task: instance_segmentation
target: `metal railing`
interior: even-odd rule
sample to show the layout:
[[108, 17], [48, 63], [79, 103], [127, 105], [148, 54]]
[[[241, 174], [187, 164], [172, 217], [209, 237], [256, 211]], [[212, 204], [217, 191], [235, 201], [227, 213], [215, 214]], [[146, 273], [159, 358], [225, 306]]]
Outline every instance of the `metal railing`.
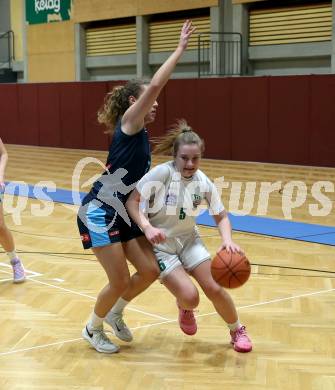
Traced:
[[217, 33], [213, 32], [211, 33], [200, 33], [198, 36], [198, 77], [223, 76], [228, 76], [241, 75], [242, 47], [242, 35], [239, 33]]
[[0, 68], [6, 68], [10, 69], [12, 67], [12, 63], [15, 59], [14, 46], [14, 31], [10, 30], [4, 33], [0, 33]]

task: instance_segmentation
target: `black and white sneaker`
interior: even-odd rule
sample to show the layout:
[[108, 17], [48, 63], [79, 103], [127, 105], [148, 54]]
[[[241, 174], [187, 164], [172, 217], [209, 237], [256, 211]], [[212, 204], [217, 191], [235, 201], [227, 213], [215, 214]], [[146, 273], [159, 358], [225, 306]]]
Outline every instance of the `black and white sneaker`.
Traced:
[[89, 330], [87, 324], [84, 329], [82, 331], [82, 337], [90, 343], [98, 352], [105, 353], [109, 353], [109, 354], [118, 352], [120, 348], [109, 340], [109, 339], [104, 332], [103, 327], [91, 329]]
[[105, 322], [112, 327], [114, 332], [117, 337], [123, 341], [130, 342], [134, 339], [131, 332], [123, 320], [122, 315], [123, 314], [117, 314], [113, 313], [110, 311], [105, 318]]

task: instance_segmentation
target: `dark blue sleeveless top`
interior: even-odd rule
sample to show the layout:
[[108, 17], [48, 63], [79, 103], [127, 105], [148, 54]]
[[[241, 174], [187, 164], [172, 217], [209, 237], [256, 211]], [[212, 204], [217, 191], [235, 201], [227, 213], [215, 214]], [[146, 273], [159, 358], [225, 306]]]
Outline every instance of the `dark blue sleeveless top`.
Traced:
[[[116, 126], [110, 146], [106, 166], [110, 174], [112, 174], [120, 168], [126, 169], [128, 173], [121, 179], [124, 185], [128, 186], [138, 182], [150, 168], [151, 162], [150, 146], [147, 131], [145, 128], [133, 135], [128, 135], [121, 131], [121, 123], [119, 122]], [[108, 173], [105, 171], [100, 178], [94, 183], [89, 195], [90, 199], [95, 198], [102, 186], [101, 179], [107, 179]], [[124, 195], [118, 193], [117, 196], [125, 202], [130, 194], [130, 191], [128, 194]], [[117, 188], [114, 189], [117, 193]]]

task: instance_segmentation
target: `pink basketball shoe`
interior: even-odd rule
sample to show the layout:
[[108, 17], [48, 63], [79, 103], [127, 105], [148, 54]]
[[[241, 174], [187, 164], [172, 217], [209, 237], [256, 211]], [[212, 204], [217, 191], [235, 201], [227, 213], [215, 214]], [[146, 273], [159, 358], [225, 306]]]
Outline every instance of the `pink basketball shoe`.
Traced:
[[231, 339], [231, 343], [234, 347], [234, 350], [238, 352], [250, 352], [252, 349], [252, 344], [247, 334], [245, 326], [240, 327], [234, 331], [230, 331]]
[[194, 335], [197, 331], [197, 325], [193, 310], [187, 310], [180, 308], [179, 309], [179, 324], [181, 329], [185, 334], [190, 335]]

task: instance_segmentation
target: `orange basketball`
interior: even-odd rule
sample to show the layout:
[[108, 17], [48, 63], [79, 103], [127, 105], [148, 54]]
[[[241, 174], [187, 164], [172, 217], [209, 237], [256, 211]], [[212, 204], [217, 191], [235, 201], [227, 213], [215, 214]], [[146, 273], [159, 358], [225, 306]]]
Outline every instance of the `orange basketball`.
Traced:
[[226, 288], [236, 288], [242, 286], [249, 279], [251, 271], [251, 267], [249, 261], [244, 254], [228, 252], [224, 249], [217, 253], [213, 259], [211, 263], [211, 269], [212, 275], [215, 281], [222, 286]]

